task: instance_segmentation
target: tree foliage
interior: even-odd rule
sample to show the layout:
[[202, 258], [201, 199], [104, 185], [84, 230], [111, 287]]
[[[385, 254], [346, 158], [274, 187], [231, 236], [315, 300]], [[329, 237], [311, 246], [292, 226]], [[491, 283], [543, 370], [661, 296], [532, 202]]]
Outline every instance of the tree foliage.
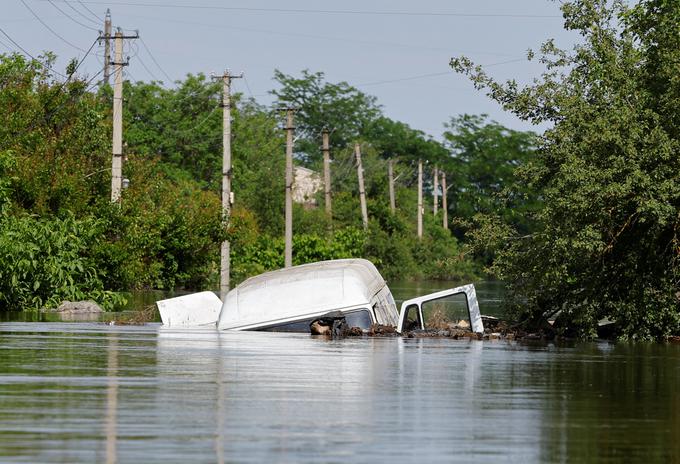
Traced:
[[[18, 55], [0, 56], [0, 104], [8, 110], [0, 114], [0, 265], [7, 286], [0, 289], [0, 309], [25, 309], [57, 304], [60, 298], [94, 298], [109, 308], [120, 301], [117, 291], [150, 288], [216, 289], [219, 276], [219, 243], [227, 237], [232, 245], [232, 283], [254, 274], [283, 266], [284, 142], [280, 113], [235, 93], [232, 97], [232, 187], [236, 204], [226, 227], [222, 220], [220, 195], [222, 170], [222, 98], [220, 85], [201, 75], [189, 75], [169, 89], [156, 82], [124, 82], [124, 175], [131, 183], [123, 192], [120, 205], [110, 204], [111, 130], [111, 89], [106, 85], [94, 93], [89, 79], [74, 74], [78, 64], [72, 62], [67, 80], [54, 80], [48, 62], [28, 61]], [[323, 73], [304, 72], [300, 78], [276, 73], [280, 88], [274, 92], [281, 102], [299, 107], [296, 119], [296, 162], [320, 171], [320, 131], [325, 127], [331, 131], [333, 214], [328, 216], [322, 208], [294, 205], [294, 263], [345, 257], [367, 257], [376, 263], [386, 277], [459, 279], [475, 275], [476, 267], [463, 252], [458, 240], [441, 226], [441, 217], [426, 215], [424, 239], [415, 238], [417, 205], [414, 168], [417, 160], [446, 168], [452, 161], [448, 147], [401, 122], [387, 118], [374, 98], [345, 83], [326, 83]], [[361, 147], [369, 214], [369, 229], [362, 230], [354, 149], [355, 142]], [[395, 157], [397, 212], [389, 210], [386, 161]], [[318, 204], [322, 206], [323, 192], [318, 192]]]
[[299, 79], [276, 70], [273, 77], [281, 87], [270, 92], [277, 98], [279, 104], [296, 108], [295, 123], [298, 140], [296, 147], [301, 159], [308, 162], [320, 159], [321, 134], [324, 129], [330, 130], [330, 144], [333, 149], [344, 148], [360, 138], [367, 126], [379, 116], [381, 111], [375, 97], [367, 95], [345, 82], [335, 83], [326, 82], [324, 73], [320, 72], [313, 73], [308, 70], [303, 70]]
[[530, 216], [531, 211], [538, 207], [538, 201], [518, 176], [520, 168], [533, 158], [536, 144], [538, 140], [536, 135], [530, 132], [511, 130], [494, 121], [489, 121], [486, 115], [463, 115], [452, 118], [446, 125], [447, 130], [442, 134], [450, 156], [440, 167], [447, 173], [447, 187], [451, 189], [450, 195], [453, 200], [451, 207], [452, 215], [463, 220], [480, 213], [498, 215], [506, 222], [517, 225], [520, 233], [526, 233], [531, 229]]
[[38, 309], [57, 306], [64, 300], [74, 301], [92, 299], [108, 310], [126, 301], [121, 295], [106, 289], [105, 282], [109, 276], [94, 255], [104, 225], [103, 221], [93, 217], [77, 219], [70, 214], [63, 218], [40, 219], [26, 215], [0, 218], [0, 310]]
[[657, 338], [680, 332], [679, 290], [680, 224], [680, 129], [678, 107], [680, 103], [680, 3], [673, 0], [646, 0], [630, 8], [626, 3], [601, 0], [577, 0], [562, 4], [566, 28], [580, 33], [583, 41], [570, 52], [561, 50], [550, 40], [541, 47], [541, 60], [548, 70], [532, 85], [521, 87], [515, 82], [498, 83], [464, 57], [452, 61], [453, 68], [470, 76], [476, 85], [523, 119], [552, 125], [540, 140], [537, 155], [522, 172], [523, 183], [537, 193], [543, 202], [533, 219], [537, 230], [524, 238], [514, 229], [491, 217], [481, 218], [475, 234], [478, 241], [493, 245], [498, 257], [492, 268], [508, 282], [515, 313], [533, 319], [545, 314], [559, 314], [557, 324], [567, 332], [591, 337], [602, 317], [616, 321], [622, 337]]

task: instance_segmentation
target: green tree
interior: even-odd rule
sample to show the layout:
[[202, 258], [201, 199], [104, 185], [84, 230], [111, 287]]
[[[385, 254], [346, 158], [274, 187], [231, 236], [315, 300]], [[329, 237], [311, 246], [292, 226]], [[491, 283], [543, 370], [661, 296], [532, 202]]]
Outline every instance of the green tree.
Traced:
[[296, 146], [298, 158], [305, 162], [318, 161], [321, 156], [321, 131], [327, 128], [330, 132], [330, 144], [334, 150], [347, 147], [360, 137], [366, 129], [382, 112], [375, 97], [367, 95], [345, 82], [335, 84], [326, 82], [324, 73], [320, 72], [312, 73], [308, 70], [303, 70], [299, 79], [275, 70], [274, 78], [281, 87], [270, 92], [277, 98], [279, 103], [297, 108], [295, 119], [296, 135], [298, 139]]
[[194, 179], [211, 188], [218, 189], [221, 182], [222, 144], [221, 84], [209, 81], [203, 74], [193, 75], [189, 74], [183, 81], [178, 81], [176, 88], [167, 89], [155, 82], [126, 82], [124, 90], [126, 97], [124, 116], [125, 136], [128, 152], [152, 158], [158, 157], [169, 166], [179, 168], [183, 171], [175, 171], [175, 176], [181, 177], [187, 173]]
[[68, 212], [83, 213], [91, 204], [93, 196], [103, 193], [105, 173], [101, 169], [104, 162], [110, 156], [107, 152], [109, 132], [104, 117], [98, 110], [95, 96], [88, 92], [88, 84], [86, 80], [75, 75], [60, 83], [52, 79], [46, 66], [50, 64], [50, 55], [45, 64], [35, 60], [27, 61], [22, 55], [0, 55], [0, 106], [3, 110], [0, 114], [0, 151], [10, 151], [13, 159], [8, 185], [14, 207], [40, 214], [64, 214]]
[[451, 155], [446, 162], [441, 164], [441, 168], [446, 171], [450, 198], [449, 207], [451, 216], [468, 219], [479, 213], [493, 213], [502, 217], [505, 222], [517, 225], [520, 232], [527, 233], [530, 227], [528, 214], [537, 207], [536, 202], [530, 192], [517, 176], [517, 168], [531, 160], [538, 140], [535, 133], [511, 130], [494, 121], [489, 121], [487, 115], [463, 115], [452, 119], [446, 124], [447, 130], [443, 134], [445, 143]]
[[680, 3], [674, 0], [646, 0], [630, 8], [626, 3], [600, 0], [578, 0], [562, 4], [566, 28], [581, 33], [582, 40], [571, 53], [557, 48], [551, 40], [542, 45], [542, 61], [548, 69], [539, 82], [523, 88], [513, 81], [498, 83], [464, 57], [452, 61], [453, 68], [470, 76], [477, 87], [487, 89], [490, 96], [523, 119], [552, 125], [541, 138], [535, 159], [523, 167], [523, 182], [539, 194], [543, 205], [535, 216], [536, 231], [525, 237], [495, 218], [483, 217], [474, 233], [478, 241], [493, 245], [498, 254], [493, 269], [507, 281], [516, 316], [536, 319], [545, 314], [559, 314], [557, 325], [569, 333], [592, 337], [599, 319], [607, 317], [616, 321], [622, 338], [661, 338], [680, 331], [679, 267], [680, 251], [680, 118], [677, 108], [680, 103], [680, 81], [677, 70], [680, 59]]
[[383, 159], [396, 158], [413, 165], [419, 159], [426, 160], [433, 164], [443, 163], [450, 155], [446, 147], [423, 132], [412, 128], [405, 123], [382, 116], [373, 121], [367, 126], [364, 136], [378, 152]]

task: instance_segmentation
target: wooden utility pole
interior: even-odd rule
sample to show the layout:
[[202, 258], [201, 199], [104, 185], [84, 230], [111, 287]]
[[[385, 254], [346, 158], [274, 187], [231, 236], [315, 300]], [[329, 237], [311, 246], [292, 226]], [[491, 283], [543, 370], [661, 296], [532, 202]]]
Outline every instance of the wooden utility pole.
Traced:
[[394, 181], [393, 160], [389, 158], [388, 163], [388, 171], [389, 191], [390, 209], [393, 215], [396, 211], [395, 193], [394, 188]]
[[446, 177], [445, 172], [441, 172], [441, 176], [442, 198], [443, 222], [443, 227], [448, 230], [448, 219], [447, 198], [447, 194]]
[[418, 160], [418, 188], [417, 205], [418, 209], [417, 214], [417, 235], [418, 239], [422, 239], [423, 231], [423, 194], [422, 190], [423, 186], [423, 179], [422, 160]]
[[287, 120], [285, 129], [287, 133], [286, 136], [286, 164], [285, 209], [285, 241], [284, 264], [286, 268], [292, 266], [292, 197], [293, 175], [293, 135], [294, 131], [293, 120], [293, 116], [294, 108], [286, 108], [287, 116]]
[[105, 17], [104, 30], [104, 76], [103, 81], [107, 86], [110, 82], [110, 68], [109, 68], [111, 60], [110, 48], [111, 30], [111, 20], [110, 9], [107, 9]]
[[329, 131], [324, 129], [322, 132], [322, 147], [323, 155], [324, 177], [325, 205], [325, 211], [328, 217], [332, 218], [331, 193], [331, 185], [330, 162], [329, 135]]
[[368, 218], [367, 211], [366, 198], [364, 184], [363, 171], [361, 157], [361, 152], [359, 143], [355, 143], [355, 152], [357, 164], [357, 171], [359, 187], [360, 201], [362, 217], [363, 225], [364, 229], [368, 229]]
[[437, 196], [438, 192], [438, 170], [436, 166], [435, 165], [433, 172], [433, 215], [437, 216], [436, 215], [438, 210], [438, 200]]
[[122, 186], [122, 134], [123, 88], [123, 66], [129, 65], [129, 59], [123, 63], [123, 39], [135, 39], [139, 37], [138, 35], [132, 36], [124, 36], [122, 32], [119, 28], [115, 35], [115, 39], [114, 60], [110, 64], [114, 65], [114, 84], [113, 107], [112, 168], [111, 195], [111, 202], [116, 203], [120, 201]]
[[[224, 228], [228, 227], [232, 205], [232, 194], [231, 189], [232, 173], [231, 150], [231, 109], [230, 94], [231, 80], [235, 78], [241, 78], [243, 74], [237, 75], [233, 75], [227, 70], [220, 76], [212, 76], [213, 81], [221, 79], [223, 83], [223, 95], [222, 99], [223, 117], [223, 152], [222, 175], [222, 219]], [[220, 295], [222, 300], [225, 299], [230, 287], [230, 241], [224, 240], [221, 245]]]

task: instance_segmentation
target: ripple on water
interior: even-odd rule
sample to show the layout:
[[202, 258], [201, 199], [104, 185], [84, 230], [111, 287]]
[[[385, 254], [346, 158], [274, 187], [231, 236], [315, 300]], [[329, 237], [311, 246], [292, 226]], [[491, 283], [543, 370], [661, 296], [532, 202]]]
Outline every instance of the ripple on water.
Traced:
[[570, 346], [530, 346], [509, 342], [394, 338], [329, 340], [306, 335], [245, 332], [218, 332], [212, 329], [170, 330], [156, 325], [123, 327], [92, 323], [0, 323], [0, 462], [280, 462], [408, 462], [493, 461], [524, 462], [569, 461], [621, 462], [622, 457], [659, 462], [680, 462], [680, 345], [578, 343]]

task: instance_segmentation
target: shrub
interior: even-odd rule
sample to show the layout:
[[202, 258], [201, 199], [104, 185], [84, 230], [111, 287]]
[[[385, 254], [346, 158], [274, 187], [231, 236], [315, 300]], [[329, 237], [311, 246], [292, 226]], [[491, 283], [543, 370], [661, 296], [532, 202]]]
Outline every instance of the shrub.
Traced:
[[64, 218], [40, 219], [26, 215], [4, 217], [0, 223], [0, 310], [40, 309], [44, 307], [55, 307], [65, 300], [73, 301], [90, 299], [95, 301], [105, 309], [109, 310], [126, 302], [120, 294], [103, 289], [106, 275], [89, 252], [102, 235], [104, 223], [94, 218], [75, 219], [71, 214]]

